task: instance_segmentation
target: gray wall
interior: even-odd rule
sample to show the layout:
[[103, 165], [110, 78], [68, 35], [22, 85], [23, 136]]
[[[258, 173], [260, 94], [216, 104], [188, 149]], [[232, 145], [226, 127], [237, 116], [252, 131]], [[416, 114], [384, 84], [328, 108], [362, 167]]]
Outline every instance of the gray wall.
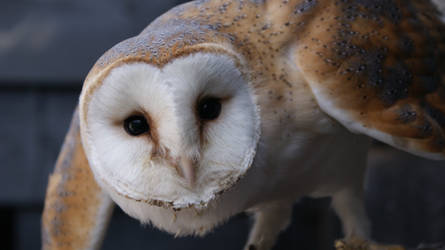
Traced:
[[[40, 249], [40, 217], [48, 177], [51, 172], [79, 94], [82, 80], [97, 58], [107, 49], [121, 40], [136, 34], [155, 17], [181, 1], [173, 0], [152, 0], [148, 1], [126, 0], [1, 0], [0, 5], [0, 113], [2, 117], [0, 124], [0, 238], [3, 242], [2, 249]], [[432, 242], [445, 241], [445, 168], [442, 163], [428, 161], [378, 145], [371, 153], [367, 189], [367, 207], [373, 223], [374, 238], [381, 241], [407, 244], [413, 246], [422, 241]], [[177, 239], [149, 227], [144, 228], [116, 209], [103, 249], [240, 249], [245, 241], [250, 221], [246, 215], [238, 216], [205, 238], [185, 238]], [[339, 223], [329, 206], [329, 199], [314, 200], [303, 199], [295, 207], [294, 223], [280, 238], [278, 249], [329, 249], [335, 238], [341, 237]]]

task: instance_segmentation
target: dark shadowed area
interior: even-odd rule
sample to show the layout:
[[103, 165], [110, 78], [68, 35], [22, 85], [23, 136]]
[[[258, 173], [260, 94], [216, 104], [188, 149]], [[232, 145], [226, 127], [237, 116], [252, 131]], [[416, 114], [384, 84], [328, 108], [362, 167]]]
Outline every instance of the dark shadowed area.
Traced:
[[[121, 40], [135, 35], [157, 16], [184, 0], [152, 0], [148, 1], [126, 0], [1, 0], [0, 5], [0, 111], [2, 117], [0, 124], [0, 229], [1, 249], [10, 250], [40, 249], [40, 220], [48, 177], [52, 170], [79, 95], [83, 79], [99, 56], [109, 48]], [[403, 244], [413, 247], [422, 242], [445, 242], [445, 163], [429, 161], [377, 144], [370, 153], [367, 183], [367, 209], [373, 224], [373, 239], [382, 242]], [[151, 227], [141, 225], [116, 208], [102, 248], [107, 250], [122, 249], [128, 250], [145, 249], [242, 249], [251, 222], [247, 215], [239, 215], [204, 238], [176, 238]], [[316, 200], [303, 198], [295, 206], [292, 226], [280, 236], [276, 249], [322, 250], [333, 249], [333, 241], [342, 236], [339, 221], [330, 207], [328, 198]]]

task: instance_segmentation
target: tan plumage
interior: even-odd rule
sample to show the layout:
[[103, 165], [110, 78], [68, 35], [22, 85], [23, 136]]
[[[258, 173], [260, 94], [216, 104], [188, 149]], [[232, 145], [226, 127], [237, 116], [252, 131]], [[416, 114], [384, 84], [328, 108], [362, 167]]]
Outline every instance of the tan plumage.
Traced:
[[[445, 52], [445, 28], [437, 11], [430, 1], [418, 0], [337, 0], [254, 0], [222, 1], [193, 1], [175, 8], [160, 17], [137, 36], [121, 42], [103, 55], [93, 68], [85, 81], [80, 103], [80, 124], [83, 143], [91, 164], [92, 154], [88, 122], [91, 101], [107, 79], [124, 65], [147, 64], [161, 71], [181, 58], [191, 58], [196, 54], [223, 55], [232, 60], [253, 92], [253, 99], [260, 111], [262, 145], [248, 149], [265, 154], [267, 146], [274, 148], [274, 143], [291, 144], [295, 141], [280, 140], [298, 135], [295, 157], [287, 154], [281, 158], [293, 158], [285, 164], [309, 163], [316, 154], [332, 157], [345, 172], [354, 172], [351, 178], [360, 180], [343, 185], [352, 192], [342, 190], [343, 178], [329, 180], [317, 177], [310, 183], [324, 188], [309, 188], [310, 185], [293, 186], [297, 179], [269, 183], [270, 194], [264, 190], [262, 200], [251, 198], [242, 209], [259, 208], [258, 220], [271, 225], [269, 230], [257, 223], [248, 242], [264, 250], [272, 246], [277, 233], [287, 225], [289, 205], [298, 195], [333, 195], [335, 208], [344, 222], [344, 228], [348, 236], [368, 237], [366, 218], [361, 205], [356, 204], [361, 198], [366, 140], [345, 133], [335, 120], [354, 133], [364, 134], [415, 154], [435, 159], [445, 159], [445, 89], [443, 67]], [[111, 196], [122, 203], [120, 199], [137, 201], [137, 209], [124, 205], [131, 215], [140, 219], [144, 206], [160, 206], [163, 213], [172, 207], [187, 214], [187, 205], [175, 205], [173, 201], [146, 198], [134, 198], [146, 196], [132, 194], [130, 189], [122, 193], [98, 172], [99, 167], [92, 166], [99, 184], [117, 192]], [[214, 199], [237, 196], [229, 188], [242, 186], [259, 178], [259, 172], [271, 173], [289, 171], [288, 178], [311, 179], [312, 175], [299, 175], [291, 167], [279, 170], [263, 169], [254, 162], [252, 169], [243, 171], [221, 185], [210, 197]], [[58, 241], [49, 221], [56, 218], [47, 202], [44, 220], [45, 232], [49, 232], [47, 243]], [[285, 205], [258, 205], [274, 198], [273, 193], [283, 189], [292, 189], [292, 197], [283, 198]], [[322, 149], [326, 142], [344, 142], [347, 152]], [[178, 164], [168, 149], [150, 152], [166, 158], [173, 165]], [[61, 201], [67, 199], [49, 191], [47, 200], [54, 199]], [[255, 241], [266, 232], [268, 236], [262, 246]], [[271, 219], [269, 215], [278, 211], [286, 217]], [[175, 231], [157, 220], [154, 224], [169, 231]], [[189, 180], [195, 173], [187, 172], [191, 167], [182, 167]], [[236, 184], [246, 171], [245, 183]], [[102, 194], [101, 190], [92, 189], [91, 193]], [[52, 177], [49, 187], [51, 191], [55, 181]], [[303, 156], [304, 152], [312, 152], [314, 156]], [[312, 165], [330, 165], [321, 161]], [[220, 222], [213, 222], [204, 232]], [[97, 213], [98, 209], [92, 209], [91, 214]], [[76, 165], [72, 168], [80, 168], [85, 166]]]
[[[358, 1], [354, 4], [349, 3], [340, 8], [336, 8], [334, 3], [325, 7], [319, 17], [310, 23], [310, 31], [296, 51], [297, 61], [316, 96], [323, 109], [346, 126], [356, 132], [363, 133], [402, 149], [431, 158], [444, 159], [445, 147], [445, 86], [443, 80], [444, 74], [445, 38], [444, 33], [445, 27], [439, 18], [437, 10], [427, 1]], [[331, 14], [324, 18], [323, 12]]]
[[111, 215], [112, 202], [108, 196], [102, 192], [100, 188], [94, 180], [82, 147], [80, 140], [78, 111], [76, 110], [73, 116], [70, 130], [67, 135], [62, 149], [59, 155], [55, 169], [49, 180], [49, 184], [47, 189], [44, 212], [42, 218], [42, 249], [56, 249], [60, 250], [73, 249], [93, 249], [99, 247], [104, 233], [103, 229]]

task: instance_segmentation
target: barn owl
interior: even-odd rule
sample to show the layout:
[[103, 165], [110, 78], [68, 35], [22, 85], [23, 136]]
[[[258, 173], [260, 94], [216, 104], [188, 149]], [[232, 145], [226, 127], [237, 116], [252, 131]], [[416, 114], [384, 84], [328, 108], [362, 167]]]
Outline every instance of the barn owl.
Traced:
[[157, 19], [138, 35], [116, 45], [99, 59], [85, 80], [78, 107], [55, 170], [49, 181], [43, 221], [43, 243], [45, 249], [95, 249], [99, 247], [114, 202], [132, 217], [175, 235], [203, 235], [235, 214], [246, 211], [254, 213], [254, 221], [245, 249], [272, 249], [278, 235], [289, 223], [292, 205], [300, 196], [332, 197], [332, 205], [342, 222], [345, 239], [370, 239], [370, 225], [363, 205], [363, 185], [368, 147], [372, 138], [419, 156], [437, 160], [445, 160], [445, 87], [444, 82], [445, 28], [433, 3], [427, 0], [206, 0], [191, 2], [174, 8]]

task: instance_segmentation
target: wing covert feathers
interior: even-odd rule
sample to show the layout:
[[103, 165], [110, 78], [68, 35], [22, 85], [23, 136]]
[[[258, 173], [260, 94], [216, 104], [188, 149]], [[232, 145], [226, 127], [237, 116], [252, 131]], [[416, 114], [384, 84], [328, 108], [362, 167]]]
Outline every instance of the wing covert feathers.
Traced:
[[51, 250], [98, 249], [99, 247], [110, 216], [113, 204], [108, 196], [105, 195], [96, 183], [91, 172], [80, 141], [78, 112], [76, 111], [73, 116], [70, 129], [65, 139], [63, 147], [59, 155], [54, 172], [50, 177], [46, 195], [45, 204], [42, 219], [42, 249]]
[[321, 108], [351, 130], [359, 133], [363, 133], [399, 148], [415, 154], [434, 159], [445, 159], [445, 26], [440, 19], [439, 13], [431, 1], [419, 0], [341, 0], [332, 2], [323, 9], [318, 10], [317, 17], [310, 22], [303, 39], [299, 43], [295, 53], [297, 62], [310, 86]]

